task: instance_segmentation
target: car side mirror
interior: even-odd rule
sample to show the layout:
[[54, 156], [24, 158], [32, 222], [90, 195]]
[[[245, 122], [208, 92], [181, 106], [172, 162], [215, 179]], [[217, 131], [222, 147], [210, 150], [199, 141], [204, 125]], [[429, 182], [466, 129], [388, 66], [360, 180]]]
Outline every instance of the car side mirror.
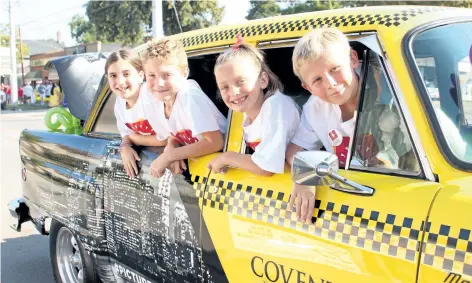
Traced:
[[304, 151], [296, 153], [292, 166], [292, 180], [297, 184], [310, 186], [329, 185], [333, 184], [333, 179], [329, 177], [329, 173], [335, 173], [339, 170], [338, 159], [336, 155], [325, 151]]
[[339, 162], [337, 156], [332, 153], [324, 151], [303, 151], [297, 153], [294, 158], [291, 171], [292, 179], [297, 184], [309, 186], [329, 186], [334, 189], [349, 193], [369, 196], [373, 195], [375, 190], [372, 188], [361, 185], [347, 179], [337, 174], [339, 167]]

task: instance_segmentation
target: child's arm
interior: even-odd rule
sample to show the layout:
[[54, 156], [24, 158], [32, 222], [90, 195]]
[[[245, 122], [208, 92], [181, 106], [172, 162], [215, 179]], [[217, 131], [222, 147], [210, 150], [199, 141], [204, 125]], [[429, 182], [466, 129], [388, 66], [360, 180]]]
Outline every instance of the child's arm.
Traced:
[[230, 167], [239, 168], [250, 172], [257, 175], [266, 176], [272, 176], [274, 173], [265, 170], [261, 168], [252, 160], [251, 155], [247, 154], [241, 154], [234, 152], [225, 152], [215, 158], [209, 163], [207, 167], [211, 170], [216, 173], [225, 173], [226, 167]]
[[202, 133], [203, 139], [195, 143], [179, 147], [171, 147], [164, 153], [169, 162], [185, 159], [197, 157], [217, 152], [223, 149], [224, 141], [222, 133], [218, 130], [214, 131]]
[[133, 132], [129, 136], [134, 145], [149, 146], [165, 146], [167, 145], [167, 141], [166, 139], [162, 140], [158, 140], [156, 136], [157, 135], [141, 135]]
[[285, 153], [287, 163], [292, 167], [293, 159], [297, 152], [305, 150], [303, 148], [293, 143], [289, 143], [288, 147], [287, 145], [286, 155]]
[[120, 150], [119, 150], [121, 155], [124, 168], [127, 173], [130, 177], [134, 178], [138, 173], [137, 161], [141, 160], [139, 156], [135, 150], [132, 147], [133, 144], [129, 135], [125, 135], [127, 136], [123, 136], [121, 145], [120, 146]]
[[165, 168], [169, 167], [172, 162], [201, 156], [220, 151], [224, 145], [224, 141], [222, 133], [218, 130], [217, 131], [213, 131], [202, 133], [203, 139], [195, 143], [179, 147], [175, 147], [174, 141], [171, 141], [162, 154], [156, 159], [152, 162], [151, 167], [151, 175], [156, 177], [160, 177], [163, 175]]
[[[295, 203], [296, 205], [296, 212], [297, 220], [303, 223], [312, 224], [311, 219], [314, 209], [315, 196], [316, 192], [316, 187], [312, 187], [300, 185], [293, 182], [293, 185], [288, 206], [287, 209], [291, 210]], [[292, 166], [294, 157], [296, 153], [305, 150], [302, 147], [291, 142], [287, 147], [286, 154], [285, 153], [286, 159], [291, 168]]]
[[[311, 217], [313, 213], [314, 209], [314, 204], [316, 191], [316, 187], [312, 187], [300, 185], [294, 182], [293, 185], [289, 203], [288, 207], [291, 211], [296, 199], [296, 210], [297, 220], [301, 222], [311, 224]], [[304, 150], [303, 148], [293, 143], [290, 143], [287, 148], [286, 153], [286, 159], [291, 168], [292, 166], [294, 157], [296, 153]]]

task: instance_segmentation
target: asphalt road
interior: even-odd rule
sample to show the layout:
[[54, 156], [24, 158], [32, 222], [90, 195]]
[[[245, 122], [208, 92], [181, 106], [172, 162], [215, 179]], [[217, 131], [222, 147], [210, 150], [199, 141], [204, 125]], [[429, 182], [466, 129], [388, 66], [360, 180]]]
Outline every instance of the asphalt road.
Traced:
[[45, 129], [43, 119], [45, 111], [35, 112], [14, 112], [2, 111], [0, 118], [0, 130], [1, 134], [0, 145], [0, 156], [1, 161], [0, 166], [0, 174], [1, 194], [0, 209], [1, 213], [0, 230], [1, 241], [0, 245], [1, 253], [1, 276], [0, 282], [5, 283], [51, 283], [55, 282], [53, 277], [49, 254], [49, 238], [38, 233], [32, 224], [28, 223], [22, 227], [22, 232], [16, 232], [9, 227], [9, 213], [7, 207], [8, 202], [12, 199], [22, 196], [21, 181], [21, 169], [18, 148], [18, 141], [21, 131], [26, 128], [31, 129]]

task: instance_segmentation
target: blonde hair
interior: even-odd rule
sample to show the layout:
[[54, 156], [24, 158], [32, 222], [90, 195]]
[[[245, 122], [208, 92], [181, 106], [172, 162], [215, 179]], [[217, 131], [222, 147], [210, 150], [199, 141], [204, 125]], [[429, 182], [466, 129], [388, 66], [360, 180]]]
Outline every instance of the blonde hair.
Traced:
[[110, 66], [114, 63], [118, 62], [120, 60], [124, 60], [129, 62], [138, 72], [143, 71], [143, 66], [141, 61], [138, 57], [133, 55], [130, 51], [123, 49], [119, 49], [119, 50], [112, 52], [108, 57], [105, 64], [105, 74], [108, 75], [108, 70]]
[[176, 40], [168, 39], [164, 38], [164, 39], [149, 42], [146, 49], [140, 53], [143, 63], [145, 63], [151, 59], [157, 59], [169, 63], [174, 64], [183, 69], [188, 68], [188, 63], [187, 56], [183, 47], [180, 41]]
[[227, 50], [223, 53], [219, 55], [216, 61], [214, 69], [223, 64], [236, 58], [245, 57], [251, 59], [260, 74], [263, 72], [267, 73], [268, 77], [268, 86], [263, 91], [266, 98], [274, 94], [278, 90], [283, 92], [283, 86], [276, 74], [272, 72], [266, 62], [264, 57], [264, 53], [260, 50], [250, 45], [245, 43], [240, 43], [237, 47], [233, 47]]
[[295, 46], [292, 57], [293, 70], [296, 75], [301, 79], [300, 69], [305, 62], [310, 61], [315, 61], [322, 56], [325, 51], [334, 45], [340, 45], [346, 49], [346, 54], [349, 54], [351, 49], [347, 37], [339, 30], [335, 28], [319, 28], [313, 30], [302, 37]]

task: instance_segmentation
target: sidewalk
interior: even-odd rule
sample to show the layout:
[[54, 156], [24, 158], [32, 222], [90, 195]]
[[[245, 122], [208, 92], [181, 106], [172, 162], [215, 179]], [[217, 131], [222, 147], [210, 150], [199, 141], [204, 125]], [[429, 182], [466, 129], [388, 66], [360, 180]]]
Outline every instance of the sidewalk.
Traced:
[[37, 104], [31, 104], [29, 105], [25, 104], [21, 104], [19, 105], [7, 105], [5, 109], [6, 110], [2, 110], [2, 113], [6, 113], [23, 112], [27, 112], [41, 110], [45, 110], [49, 109], [48, 105], [47, 104], [43, 105]]

